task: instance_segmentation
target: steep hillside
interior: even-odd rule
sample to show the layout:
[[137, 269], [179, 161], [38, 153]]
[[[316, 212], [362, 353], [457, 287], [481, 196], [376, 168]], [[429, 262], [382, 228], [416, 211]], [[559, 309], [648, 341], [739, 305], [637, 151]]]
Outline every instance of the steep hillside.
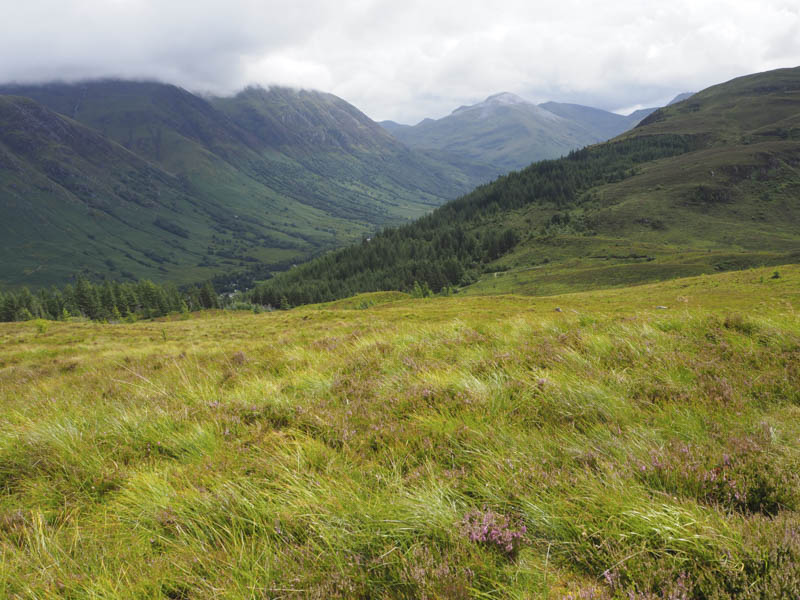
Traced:
[[[0, 96], [0, 268], [0, 278], [5, 283], [42, 284], [66, 280], [80, 268], [126, 276], [164, 274], [177, 263], [200, 262], [209, 240], [198, 239], [197, 231], [209, 229], [208, 208], [189, 195], [184, 180], [166, 172], [88, 128], [61, 116], [26, 98]], [[209, 275], [210, 271], [197, 270], [195, 276]]]
[[55, 84], [0, 87], [0, 94], [11, 94], [30, 98], [52, 110], [84, 124], [122, 145], [132, 152], [174, 171], [184, 170], [191, 161], [209, 162], [201, 159], [204, 152], [232, 160], [254, 142], [206, 101], [178, 87], [152, 82], [103, 80], [71, 84]]
[[146, 160], [87, 127], [59, 115], [30, 100], [4, 96], [0, 140], [4, 158], [0, 170], [4, 231], [0, 279], [6, 285], [44, 285], [64, 282], [77, 272], [125, 279], [145, 277], [180, 282], [197, 281], [222, 272], [233, 271], [259, 260], [276, 267], [293, 262], [342, 240], [352, 239], [370, 230], [365, 223], [351, 222], [278, 194], [197, 144], [180, 142], [176, 145], [188, 154], [186, 171], [173, 172]]
[[383, 151], [387, 149], [398, 150], [404, 149], [377, 124], [353, 106], [331, 94], [315, 91], [276, 87], [267, 88], [249, 87], [232, 97], [212, 98], [211, 102], [241, 127], [252, 134], [266, 147], [286, 149], [295, 154], [310, 153], [327, 150], [336, 150], [346, 152], [357, 150]]
[[516, 292], [542, 294], [628, 284], [752, 266], [800, 261], [800, 69], [786, 69], [746, 77], [714, 87], [653, 113], [633, 130], [612, 141], [573, 153], [565, 159], [541, 162], [482, 187], [409, 226], [384, 232], [367, 243], [319, 259], [260, 287], [256, 297], [271, 304], [284, 297], [291, 303], [377, 289], [411, 289], [414, 281], [427, 284], [434, 292], [449, 286], [466, 286], [468, 293]]
[[[410, 150], [391, 136], [381, 127], [353, 106], [334, 95], [321, 92], [274, 87], [267, 89], [251, 87], [233, 97], [212, 99], [213, 105], [230, 118], [239, 128], [255, 137], [262, 156], [269, 158], [275, 151], [289, 157], [315, 176], [302, 190], [302, 198], [322, 208], [331, 206], [345, 198], [353, 204], [353, 210], [378, 213], [370, 222], [379, 221], [382, 211], [391, 219], [411, 217], [430, 206], [441, 204], [441, 197], [451, 198], [475, 185], [475, 181], [457, 169]], [[269, 183], [290, 194], [298, 176], [282, 168], [260, 173]]]
[[667, 106], [680, 102], [689, 98], [694, 95], [694, 92], [685, 92], [677, 95], [667, 104]]
[[[2, 87], [0, 93], [27, 97], [92, 129], [98, 135], [121, 146], [174, 183], [181, 192], [171, 205], [173, 226], [147, 207], [142, 208], [134, 229], [175, 248], [167, 254], [138, 236], [115, 231], [112, 238], [139, 254], [149, 250], [157, 260], [139, 259], [133, 262], [115, 250], [99, 250], [79, 236], [69, 239], [76, 254], [61, 254], [42, 244], [29, 220], [8, 208], [4, 225], [15, 232], [14, 240], [29, 249], [21, 254], [9, 245], [3, 252], [0, 282], [11, 285], [60, 283], [70, 274], [83, 270], [92, 276], [145, 277], [190, 281], [260, 263], [262, 271], [284, 268], [326, 249], [357, 239], [382, 224], [399, 223], [422, 214], [473, 186], [468, 176], [403, 147], [352, 106], [330, 95], [282, 90], [249, 90], [232, 99], [203, 99], [174, 86], [148, 82], [98, 81], [84, 83]], [[36, 177], [14, 178], [10, 169], [0, 169], [0, 188], [14, 190], [2, 196], [8, 207], [13, 197], [23, 199], [32, 215], [40, 212], [41, 192], [32, 182]], [[102, 167], [100, 155], [94, 157], [95, 175], [85, 178], [91, 195], [103, 198], [108, 187], [127, 193], [112, 164]], [[37, 136], [39, 131], [25, 129], [31, 122], [7, 115], [0, 141], [11, 135], [18, 141]], [[66, 145], [62, 149], [80, 166], [82, 148]], [[7, 148], [10, 157], [17, 151]]]

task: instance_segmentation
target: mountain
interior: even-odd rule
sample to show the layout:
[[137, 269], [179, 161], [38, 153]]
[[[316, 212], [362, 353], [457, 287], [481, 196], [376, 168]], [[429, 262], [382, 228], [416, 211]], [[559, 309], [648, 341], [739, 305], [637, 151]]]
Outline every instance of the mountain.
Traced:
[[401, 124], [391, 120], [384, 120], [379, 123], [383, 128], [391, 134], [394, 135], [396, 132], [404, 130], [411, 129], [412, 126], [404, 124]]
[[515, 169], [534, 161], [559, 155], [596, 140], [580, 124], [562, 117], [512, 94], [502, 93], [490, 97], [485, 101], [475, 105], [459, 107], [450, 115], [439, 120], [426, 119], [414, 127], [394, 128], [393, 135], [411, 148], [437, 152], [462, 162], [492, 165], [494, 175]]
[[627, 121], [626, 126], [624, 132], [634, 127], [640, 123], [645, 118], [657, 110], [657, 108], [643, 108], [632, 112], [625, 117]]
[[[419, 294], [459, 286], [467, 293], [515, 292], [540, 295], [647, 282], [726, 270], [800, 262], [800, 67], [755, 74], [715, 86], [652, 113], [635, 128], [610, 141], [577, 151], [562, 159], [543, 161], [498, 179], [410, 224], [372, 237], [369, 242], [321, 257], [257, 288], [254, 299], [274, 303], [276, 295], [293, 303], [322, 300], [366, 290], [412, 290]], [[664, 299], [661, 304], [692, 301], [687, 297]]]
[[91, 129], [49, 110], [27, 98], [0, 96], [0, 246], [2, 279], [16, 283], [66, 281], [75, 271], [75, 264], [99, 271], [115, 271], [122, 275], [152, 265], [155, 273], [169, 265], [177, 254], [195, 254], [195, 262], [205, 253], [194, 238], [203, 221], [196, 212], [176, 210], [179, 205], [197, 206], [188, 195], [184, 181], [134, 154]]
[[357, 149], [382, 151], [387, 147], [397, 150], [399, 146], [380, 126], [347, 102], [331, 94], [313, 91], [274, 87], [267, 89], [260, 87], [250, 87], [230, 98], [210, 98], [211, 103], [233, 121], [258, 139], [263, 147], [288, 149], [300, 152], [327, 150], [350, 152]]
[[686, 92], [677, 95], [666, 105], [668, 106], [680, 102], [689, 98], [693, 96], [695, 92]]
[[538, 105], [547, 110], [564, 118], [579, 123], [595, 138], [590, 143], [608, 140], [634, 127], [643, 119], [658, 108], [651, 108], [640, 109], [628, 115], [621, 115], [600, 109], [575, 104], [549, 102]]
[[414, 126], [401, 125], [391, 121], [385, 121], [380, 124], [396, 138], [414, 149], [427, 151], [463, 169], [469, 170], [469, 164], [492, 165], [490, 173], [494, 176], [524, 167], [534, 161], [562, 156], [575, 149], [609, 139], [629, 129], [655, 109], [646, 109], [626, 117], [596, 108], [572, 104], [550, 102], [536, 105], [510, 93], [501, 93], [489, 97], [483, 102], [470, 106], [459, 107], [450, 115], [439, 120], [427, 119]]
[[[327, 249], [358, 239], [382, 225], [400, 223], [422, 214], [472, 188], [474, 181], [460, 171], [402, 145], [354, 107], [330, 94], [275, 88], [265, 90], [252, 87], [231, 98], [202, 98], [175, 86], [150, 82], [106, 80], [80, 83], [0, 87], [4, 110], [0, 141], [4, 158], [0, 166], [0, 197], [7, 236], [0, 248], [0, 283], [7, 285], [44, 285], [63, 282], [80, 270], [92, 277], [137, 278], [190, 282], [225, 273], [232, 281], [243, 267], [259, 264], [261, 272], [285, 268]], [[110, 152], [85, 153], [102, 145]], [[41, 158], [26, 148], [40, 148]], [[92, 138], [91, 145], [75, 141]], [[136, 166], [120, 168], [126, 160]]]
[[[411, 151], [356, 108], [334, 95], [320, 92], [273, 87], [269, 89], [251, 87], [231, 98], [214, 98], [212, 104], [235, 123], [241, 130], [249, 132], [258, 140], [257, 149], [264, 156], [271, 156], [276, 152], [288, 157], [316, 176], [310, 184], [302, 188], [301, 200], [325, 208], [342, 199], [350, 202], [352, 207], [342, 206], [340, 210], [355, 210], [354, 218], [361, 216], [371, 223], [384, 223], [413, 217], [474, 186], [474, 180], [449, 166], [427, 158], [423, 153]], [[298, 180], [298, 174], [288, 172], [284, 166], [270, 172], [267, 177], [270, 183], [289, 193]]]

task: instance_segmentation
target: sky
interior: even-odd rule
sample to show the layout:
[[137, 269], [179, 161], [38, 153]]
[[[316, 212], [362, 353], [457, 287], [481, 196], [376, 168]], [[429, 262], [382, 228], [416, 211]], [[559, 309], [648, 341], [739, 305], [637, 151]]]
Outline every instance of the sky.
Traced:
[[4, 6], [0, 29], [0, 82], [68, 81], [104, 77], [151, 79], [177, 84], [191, 91], [227, 96], [248, 85], [286, 85], [335, 93], [377, 120], [390, 119], [411, 125], [426, 117], [440, 118], [459, 106], [473, 104], [501, 91], [513, 92], [530, 101], [576, 102], [624, 113], [640, 107], [662, 105], [679, 92], [693, 91], [753, 72], [800, 65], [800, 2], [796, 0], [657, 0], [605, 0], [601, 2], [566, 0], [216, 0], [1, 0]]

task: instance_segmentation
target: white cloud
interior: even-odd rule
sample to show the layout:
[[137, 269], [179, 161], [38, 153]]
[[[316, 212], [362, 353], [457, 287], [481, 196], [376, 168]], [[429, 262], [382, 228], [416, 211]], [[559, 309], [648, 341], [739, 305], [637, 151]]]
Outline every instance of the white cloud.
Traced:
[[659, 103], [681, 91], [696, 90], [738, 75], [800, 63], [800, 8], [793, 0], [731, 1], [714, 0], [632, 1], [611, 0], [595, 5], [575, 0], [548, 1], [408, 0], [228, 0], [224, 3], [205, 0], [159, 2], [154, 0], [28, 0], [8, 3], [0, 28], [0, 80], [34, 81], [110, 76], [159, 78], [194, 90], [228, 93], [251, 83], [277, 83], [322, 89], [340, 95], [377, 119], [390, 118], [404, 122], [446, 114], [460, 104], [472, 103], [498, 91], [512, 91], [532, 100], [581, 101], [610, 109]]

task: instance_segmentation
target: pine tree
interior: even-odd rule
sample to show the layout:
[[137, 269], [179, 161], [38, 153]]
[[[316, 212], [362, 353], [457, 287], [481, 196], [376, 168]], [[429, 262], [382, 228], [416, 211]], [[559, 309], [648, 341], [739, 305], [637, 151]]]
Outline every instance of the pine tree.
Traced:
[[117, 307], [117, 303], [112, 284], [107, 279], [100, 288], [98, 296], [99, 294], [100, 305], [99, 318], [108, 319], [113, 318], [120, 319], [120, 314]]
[[13, 321], [16, 311], [15, 299], [12, 293], [0, 294], [0, 321], [7, 322]]
[[76, 283], [75, 290], [75, 300], [78, 310], [85, 316], [91, 319], [97, 319], [100, 311], [100, 303], [98, 297], [96, 288], [85, 278], [79, 277]]
[[217, 308], [219, 306], [216, 292], [210, 282], [206, 282], [204, 286], [201, 288], [199, 298], [201, 306], [206, 309]]

